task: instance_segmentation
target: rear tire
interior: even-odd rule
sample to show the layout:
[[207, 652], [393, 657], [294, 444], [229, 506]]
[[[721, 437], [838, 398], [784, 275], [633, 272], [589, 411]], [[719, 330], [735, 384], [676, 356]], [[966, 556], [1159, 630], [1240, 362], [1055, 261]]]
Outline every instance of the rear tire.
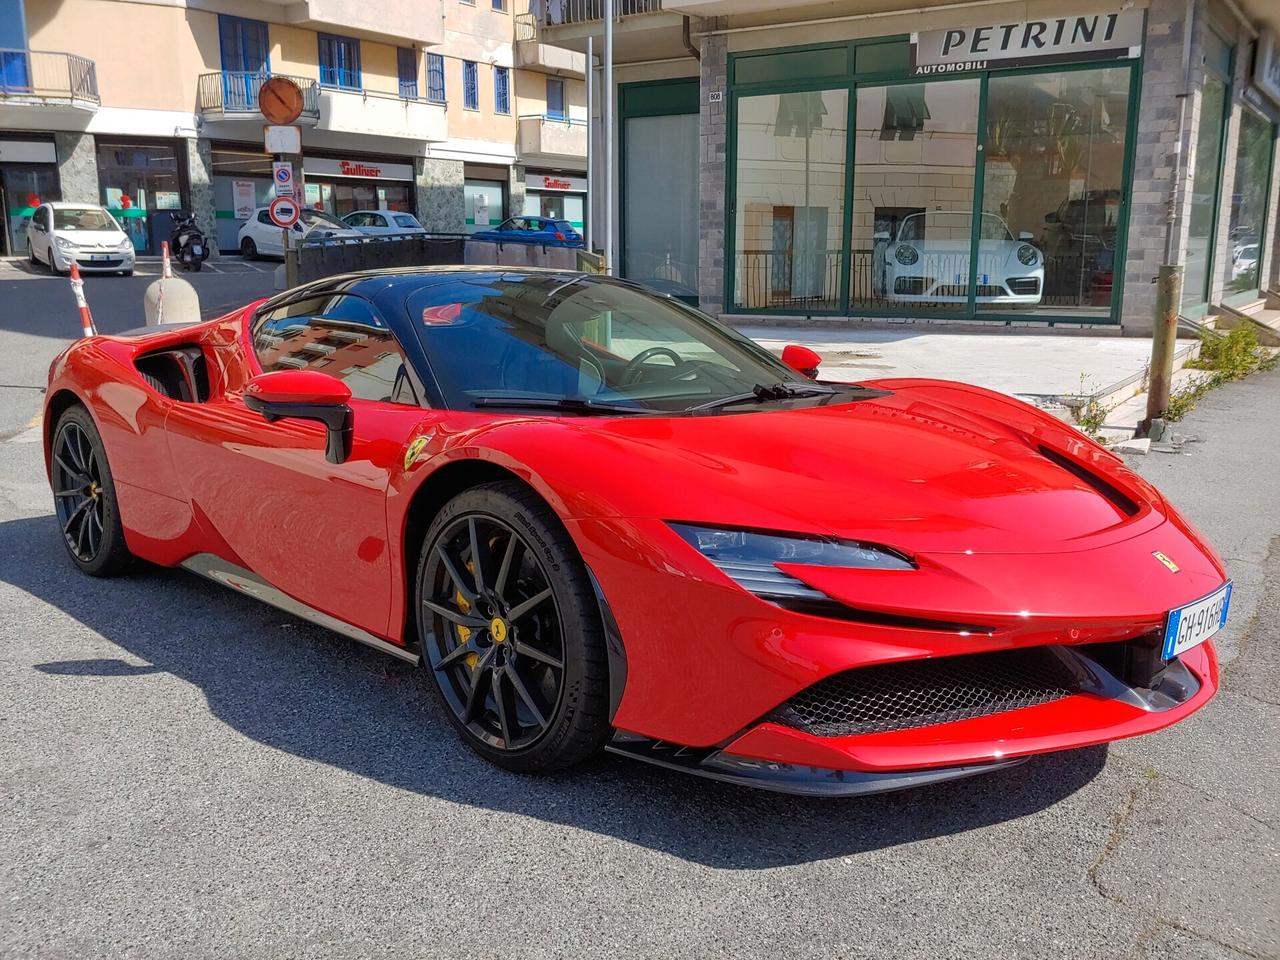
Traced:
[[[446, 504], [431, 524], [423, 543], [415, 583], [416, 622], [424, 663], [451, 721], [471, 748], [494, 764], [517, 772], [540, 773], [567, 768], [597, 753], [609, 737], [607, 656], [600, 613], [585, 565], [556, 514], [530, 490], [515, 482], [493, 482], [465, 491]], [[475, 576], [477, 552], [481, 576]]]
[[255, 242], [250, 237], [246, 237], [241, 240], [240, 248], [242, 257], [246, 260], [254, 260], [258, 259], [258, 253]]
[[35, 254], [33, 245], [28, 240], [27, 247], [28, 263], [32, 266], [38, 265], [39, 261]]
[[97, 577], [112, 577], [127, 572], [135, 561], [126, 544], [113, 478], [96, 425], [86, 409], [77, 405], [68, 409], [59, 420], [54, 432], [52, 474], [56, 517], [62, 531], [63, 541], [72, 560], [84, 573]]
[[202, 261], [199, 259], [193, 259], [189, 264], [189, 269], [193, 271], [197, 272], [201, 271], [202, 267]]

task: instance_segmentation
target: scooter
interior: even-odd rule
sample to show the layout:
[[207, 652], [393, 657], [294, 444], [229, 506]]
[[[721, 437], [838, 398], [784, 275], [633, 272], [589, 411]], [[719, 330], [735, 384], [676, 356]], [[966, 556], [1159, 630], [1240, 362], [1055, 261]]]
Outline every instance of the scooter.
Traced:
[[193, 214], [175, 216], [169, 244], [172, 257], [187, 270], [200, 271], [203, 263], [208, 257], [208, 246], [205, 238], [197, 223]]

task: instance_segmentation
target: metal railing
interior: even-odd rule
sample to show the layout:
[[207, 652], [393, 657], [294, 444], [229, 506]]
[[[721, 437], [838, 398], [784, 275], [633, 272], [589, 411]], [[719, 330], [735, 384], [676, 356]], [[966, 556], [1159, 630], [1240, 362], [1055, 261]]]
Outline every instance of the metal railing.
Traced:
[[0, 48], [0, 96], [13, 97], [25, 96], [52, 99], [71, 99], [100, 103], [95, 61], [69, 53], [5, 48]]
[[[226, 114], [258, 114], [258, 94], [264, 82], [272, 76], [283, 76], [267, 72], [245, 72], [224, 71], [199, 75], [197, 97], [198, 109], [202, 112], [220, 112]], [[320, 87], [317, 80], [298, 76], [287, 76], [301, 88], [303, 95], [302, 117], [318, 120]]]
[[[531, 4], [531, 10], [543, 26], [548, 27], [598, 21], [604, 18], [604, 0], [540, 0]], [[662, 12], [662, 0], [614, 0], [613, 11], [615, 19], [635, 15]]]
[[522, 114], [517, 117], [518, 121], [532, 120], [569, 126], [577, 126], [586, 127], [588, 124], [586, 118], [573, 118], [566, 115], [558, 116], [542, 113], [536, 114]]

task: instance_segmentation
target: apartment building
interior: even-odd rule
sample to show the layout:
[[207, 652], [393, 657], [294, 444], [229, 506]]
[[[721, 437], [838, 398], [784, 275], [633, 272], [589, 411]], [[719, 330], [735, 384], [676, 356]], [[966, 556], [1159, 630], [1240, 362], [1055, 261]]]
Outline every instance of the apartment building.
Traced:
[[[267, 76], [294, 78], [304, 92], [302, 178], [306, 203], [339, 215], [369, 206], [409, 210], [436, 232], [479, 230], [542, 203], [543, 192], [570, 195], [583, 179], [586, 141], [555, 135], [582, 121], [583, 75], [580, 54], [517, 63], [516, 15], [508, 0], [384, 0], [374, 5], [345, 0], [177, 0], [0, 0], [0, 206], [5, 210], [0, 254], [24, 252], [26, 218], [40, 200], [61, 199], [103, 203], [122, 221], [140, 253], [156, 253], [176, 210], [194, 210], [222, 252], [234, 252], [240, 225], [271, 196], [270, 158], [264, 151], [257, 93]], [[520, 134], [525, 114], [544, 119], [531, 125], [527, 152]], [[526, 152], [539, 176], [534, 189], [527, 192]]]
[[[625, 276], [675, 291], [720, 315], [991, 325], [1046, 325], [1144, 334], [1152, 329], [1156, 271], [1168, 256], [1186, 267], [1181, 312], [1193, 320], [1226, 310], [1260, 311], [1280, 278], [1277, 226], [1280, 219], [1280, 4], [1273, 0], [910, 0], [906, 2], [746, 0], [614, 0], [615, 168], [596, 175], [614, 179], [615, 268]], [[603, 32], [601, 0], [544, 0], [539, 23], [543, 41], [580, 52]]]

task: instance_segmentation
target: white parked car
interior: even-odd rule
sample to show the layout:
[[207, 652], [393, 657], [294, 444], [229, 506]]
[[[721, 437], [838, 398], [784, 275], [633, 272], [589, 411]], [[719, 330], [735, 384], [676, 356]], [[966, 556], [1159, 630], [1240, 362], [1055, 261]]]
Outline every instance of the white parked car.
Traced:
[[[900, 224], [895, 237], [886, 232], [876, 234], [877, 247], [883, 247], [885, 295], [889, 300], [902, 303], [951, 304], [967, 303], [972, 216], [963, 212], [936, 211], [908, 215]], [[1044, 254], [1030, 242], [1034, 235], [1024, 232], [1015, 240], [1004, 220], [992, 214], [982, 214], [976, 298], [977, 304], [1034, 305], [1041, 301], [1044, 283]]]
[[133, 243], [111, 214], [102, 206], [62, 202], [48, 202], [37, 206], [27, 226], [28, 259], [31, 264], [44, 263], [54, 272], [65, 273], [74, 261], [81, 272], [116, 272], [132, 276], [136, 259]]
[[1233, 250], [1233, 258], [1232, 269], [1233, 279], [1251, 275], [1258, 268], [1259, 244], [1255, 243], [1237, 245]]
[[342, 218], [345, 223], [367, 235], [426, 234], [426, 230], [412, 214], [402, 211], [395, 211], [383, 208], [375, 210], [360, 210], [347, 214]]
[[[283, 258], [285, 252], [281, 228], [270, 219], [267, 207], [259, 207], [240, 229], [238, 236], [238, 244], [242, 256], [251, 260], [260, 257], [272, 257]], [[362, 234], [331, 214], [310, 208], [302, 208], [298, 222], [292, 227], [291, 236], [294, 244], [304, 239], [360, 239]]]

